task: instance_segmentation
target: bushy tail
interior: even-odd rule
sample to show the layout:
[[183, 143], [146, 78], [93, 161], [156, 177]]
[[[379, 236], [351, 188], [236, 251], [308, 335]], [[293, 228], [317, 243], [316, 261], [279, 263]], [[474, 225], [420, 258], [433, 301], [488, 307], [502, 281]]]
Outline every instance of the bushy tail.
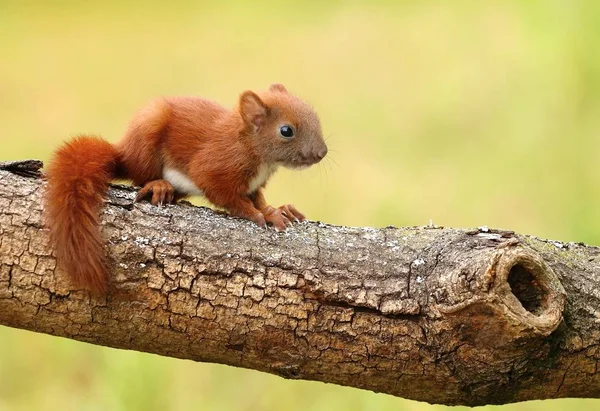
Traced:
[[117, 162], [117, 151], [111, 144], [97, 137], [79, 136], [62, 146], [54, 155], [47, 170], [48, 183], [45, 195], [45, 209], [47, 224], [50, 229], [50, 238], [55, 248], [59, 265], [67, 271], [76, 286], [83, 287], [98, 294], [104, 294], [108, 286], [108, 271], [99, 224], [99, 214], [110, 180], [115, 177]]

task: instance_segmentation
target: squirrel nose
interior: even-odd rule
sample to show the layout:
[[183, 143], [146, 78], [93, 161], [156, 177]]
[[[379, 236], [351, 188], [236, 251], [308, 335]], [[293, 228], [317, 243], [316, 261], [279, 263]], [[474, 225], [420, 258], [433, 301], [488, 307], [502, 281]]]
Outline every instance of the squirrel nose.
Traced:
[[319, 160], [323, 159], [326, 155], [328, 151], [327, 147], [325, 145], [325, 147], [321, 149], [316, 153], [317, 157]]
[[320, 161], [325, 157], [328, 151], [327, 147], [325, 146], [321, 148], [315, 148], [309, 151], [304, 151], [300, 153], [300, 156], [303, 160], [308, 162], [312, 164], [318, 163]]

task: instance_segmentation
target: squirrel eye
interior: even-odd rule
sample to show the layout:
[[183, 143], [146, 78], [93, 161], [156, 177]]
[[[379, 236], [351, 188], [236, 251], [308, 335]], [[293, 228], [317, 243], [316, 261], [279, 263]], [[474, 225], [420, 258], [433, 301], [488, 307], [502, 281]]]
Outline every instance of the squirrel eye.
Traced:
[[282, 137], [286, 138], [290, 138], [294, 136], [294, 131], [291, 126], [285, 125], [280, 128], [280, 133]]

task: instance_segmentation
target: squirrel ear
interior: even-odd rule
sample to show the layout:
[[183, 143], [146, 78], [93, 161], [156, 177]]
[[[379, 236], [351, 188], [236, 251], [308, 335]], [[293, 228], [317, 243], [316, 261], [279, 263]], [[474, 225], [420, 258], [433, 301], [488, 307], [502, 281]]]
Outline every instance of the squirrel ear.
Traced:
[[251, 91], [245, 91], [240, 95], [239, 104], [239, 109], [242, 117], [246, 123], [253, 126], [256, 130], [263, 124], [268, 112], [267, 107], [257, 94]]
[[287, 89], [281, 84], [277, 83], [275, 83], [271, 85], [270, 84], [269, 91], [276, 91], [284, 93], [288, 93]]

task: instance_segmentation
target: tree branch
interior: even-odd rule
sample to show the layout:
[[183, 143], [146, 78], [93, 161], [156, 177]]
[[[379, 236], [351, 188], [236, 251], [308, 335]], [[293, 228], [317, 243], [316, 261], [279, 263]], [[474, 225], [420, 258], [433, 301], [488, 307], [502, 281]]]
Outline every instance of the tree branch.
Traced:
[[288, 378], [317, 380], [372, 390], [431, 403], [479, 405], [558, 397], [600, 397], [600, 310], [600, 249], [580, 244], [552, 242], [504, 231], [481, 229], [471, 231], [430, 227], [369, 229], [331, 226], [319, 223], [302, 223], [283, 233], [260, 229], [251, 223], [186, 204], [158, 208], [146, 203], [133, 205], [134, 191], [124, 187], [112, 187], [101, 219], [114, 273], [107, 298], [91, 298], [86, 292], [71, 289], [64, 273], [57, 268], [41, 222], [43, 181], [35, 176], [39, 163], [0, 163], [0, 324], [71, 338], [97, 344], [201, 361], [222, 363], [269, 372]]

